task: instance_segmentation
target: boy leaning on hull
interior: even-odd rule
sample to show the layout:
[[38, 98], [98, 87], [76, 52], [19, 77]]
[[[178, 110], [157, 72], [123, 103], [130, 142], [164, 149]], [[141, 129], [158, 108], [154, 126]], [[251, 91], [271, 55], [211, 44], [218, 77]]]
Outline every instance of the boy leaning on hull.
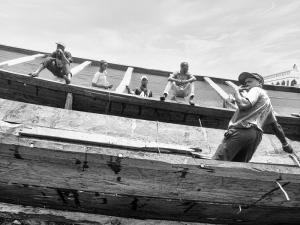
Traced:
[[153, 94], [152, 95], [152, 91], [148, 88], [148, 77], [144, 75], [141, 78], [141, 82], [140, 87], [133, 90], [131, 90], [129, 86], [126, 86], [126, 87], [128, 94], [131, 94], [143, 97], [147, 97], [151, 98]]
[[45, 69], [46, 68], [50, 71], [51, 71], [54, 76], [65, 79], [66, 84], [70, 84], [72, 75], [70, 69], [70, 65], [72, 62], [72, 58], [71, 54], [67, 51], [65, 51], [65, 46], [66, 45], [61, 42], [57, 42], [57, 47], [56, 51], [51, 54], [45, 61], [41, 63], [39, 67], [35, 72], [29, 73], [32, 77], [37, 77], [41, 71]]
[[193, 75], [188, 72], [189, 68], [189, 64], [186, 62], [182, 62], [180, 65], [180, 71], [174, 73], [170, 75], [169, 79], [168, 77], [168, 82], [165, 89], [163, 94], [160, 98], [161, 101], [164, 101], [167, 97], [170, 92], [173, 94], [173, 98], [177, 97], [181, 97], [183, 98], [189, 96], [189, 101], [190, 105], [195, 105], [194, 100], [194, 81], [196, 81], [196, 79]]
[[293, 153], [293, 149], [288, 143], [282, 128], [278, 122], [277, 122], [271, 102], [266, 92], [262, 88], [264, 81], [263, 77], [256, 73], [244, 72], [239, 75], [239, 82], [243, 85], [238, 88], [234, 88], [234, 97], [237, 104], [238, 108], [229, 122], [228, 130], [224, 133], [224, 138], [213, 157], [213, 159], [218, 160], [242, 162], [249, 162], [261, 141], [263, 132], [263, 126], [270, 125], [275, 134], [280, 141], [285, 152], [289, 153]]
[[107, 79], [107, 69], [108, 65], [107, 61], [103, 60], [101, 60], [100, 63], [99, 71], [96, 72], [92, 80], [92, 86], [95, 87], [107, 89], [110, 89], [114, 86], [108, 82]]

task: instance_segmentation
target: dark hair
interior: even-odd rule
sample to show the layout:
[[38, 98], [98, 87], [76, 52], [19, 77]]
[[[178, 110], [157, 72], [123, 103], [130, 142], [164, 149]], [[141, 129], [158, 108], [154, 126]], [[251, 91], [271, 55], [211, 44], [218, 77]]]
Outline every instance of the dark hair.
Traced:
[[186, 65], [189, 66], [188, 62], [181, 62], [180, 66]]
[[107, 64], [107, 61], [104, 60], [100, 60], [100, 65], [105, 64]]

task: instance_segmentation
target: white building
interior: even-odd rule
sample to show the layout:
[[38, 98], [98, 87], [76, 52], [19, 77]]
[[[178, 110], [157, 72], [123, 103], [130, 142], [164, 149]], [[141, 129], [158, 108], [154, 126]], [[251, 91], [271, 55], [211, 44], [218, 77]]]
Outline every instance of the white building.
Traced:
[[294, 64], [293, 68], [290, 70], [289, 70], [282, 72], [265, 76], [264, 75], [265, 83], [266, 84], [272, 85], [291, 86], [300, 87], [300, 73], [296, 64]]

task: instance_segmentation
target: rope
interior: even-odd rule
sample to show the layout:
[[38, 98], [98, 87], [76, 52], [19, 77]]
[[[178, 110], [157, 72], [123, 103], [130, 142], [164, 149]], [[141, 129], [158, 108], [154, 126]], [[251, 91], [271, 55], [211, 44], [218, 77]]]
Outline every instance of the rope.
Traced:
[[158, 120], [156, 120], [156, 142], [159, 155], [161, 153], [160, 150], [158, 143]]
[[105, 114], [109, 115], [108, 114], [108, 112], [111, 101], [110, 92], [109, 90], [108, 95], [108, 103], [106, 107]]
[[210, 145], [208, 141], [208, 136], [206, 130], [202, 125], [202, 123], [200, 118], [199, 116], [198, 122], [199, 120], [199, 124], [201, 128], [203, 135], [204, 133], [204, 138], [208, 147], [211, 153], [212, 150]]
[[280, 189], [283, 193], [287, 201], [290, 201], [290, 199], [287, 193], [282, 186], [277, 180], [276, 183], [279, 187]]

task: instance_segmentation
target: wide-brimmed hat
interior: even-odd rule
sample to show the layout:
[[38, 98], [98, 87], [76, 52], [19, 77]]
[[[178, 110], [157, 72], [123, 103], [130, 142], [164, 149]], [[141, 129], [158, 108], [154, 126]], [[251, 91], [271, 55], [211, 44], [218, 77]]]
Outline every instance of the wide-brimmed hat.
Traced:
[[238, 79], [241, 84], [243, 85], [245, 84], [245, 80], [248, 78], [253, 78], [257, 80], [262, 84], [264, 84], [264, 79], [260, 74], [247, 72], [244, 72], [240, 74]]

